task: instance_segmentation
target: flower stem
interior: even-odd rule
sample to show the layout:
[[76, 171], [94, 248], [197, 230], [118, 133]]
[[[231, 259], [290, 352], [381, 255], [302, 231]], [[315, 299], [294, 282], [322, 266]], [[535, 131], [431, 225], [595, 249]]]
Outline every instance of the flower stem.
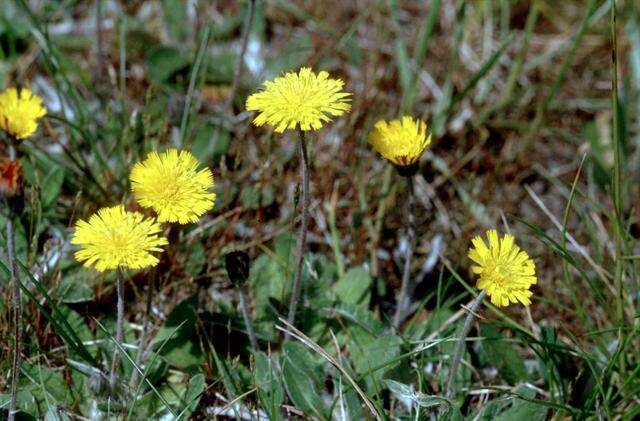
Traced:
[[[124, 326], [124, 298], [123, 275], [119, 268], [116, 272], [117, 305], [116, 334], [115, 339], [118, 345], [123, 346]], [[113, 393], [116, 390], [117, 374], [120, 358], [120, 353], [118, 346], [115, 346], [112, 362], [112, 366], [110, 376], [110, 388]]]
[[238, 286], [238, 291], [239, 305], [243, 318], [244, 322], [250, 341], [251, 345], [254, 350], [259, 350], [256, 336], [253, 327], [252, 323], [251, 316], [248, 309], [246, 297], [244, 292], [242, 286]]
[[415, 240], [415, 202], [413, 176], [406, 176], [409, 191], [408, 206], [408, 226], [407, 230], [408, 242], [402, 279], [401, 287], [393, 320], [393, 325], [397, 328], [403, 321], [408, 310], [409, 304], [409, 300], [407, 294], [409, 287], [411, 268], [411, 264], [414, 252]]
[[18, 275], [15, 252], [15, 234], [13, 220], [13, 211], [10, 212], [6, 227], [7, 231], [7, 249], [10, 271], [10, 277], [12, 292], [12, 300], [14, 333], [13, 350], [11, 370], [11, 376], [10, 403], [8, 411], [8, 420], [13, 421], [17, 412], [16, 403], [20, 370], [20, 349], [21, 331], [20, 327], [21, 317], [21, 304], [20, 283]]
[[445, 396], [448, 400], [452, 398], [454, 393], [453, 386], [462, 357], [465, 344], [465, 341], [475, 317], [476, 312], [486, 294], [486, 293], [483, 289], [470, 303], [467, 307], [468, 313], [461, 330], [460, 331], [458, 340], [456, 344], [454, 355], [449, 371], [446, 386], [446, 394]]
[[249, 35], [251, 31], [253, 20], [255, 5], [255, 0], [248, 0], [248, 7], [244, 26], [243, 35], [240, 53], [235, 64], [232, 83], [229, 96], [227, 100], [226, 108], [231, 114], [233, 109], [233, 104], [241, 75], [243, 67], [243, 63], [247, 48]]
[[[135, 363], [136, 366], [140, 367], [145, 351], [147, 334], [149, 327], [149, 321], [153, 299], [153, 295], [157, 271], [153, 270], [149, 274], [149, 283], [147, 287], [146, 305], [145, 312], [143, 316], [142, 329], [139, 340]], [[139, 371], [133, 368], [130, 380], [130, 387], [133, 391], [137, 385]]]
[[[297, 248], [295, 260], [295, 267], [294, 280], [291, 293], [288, 316], [287, 320], [290, 324], [294, 325], [296, 310], [300, 294], [301, 283], [302, 265], [306, 242], [308, 218], [309, 194], [309, 184], [308, 161], [306, 140], [304, 131], [299, 130], [300, 140], [300, 172], [302, 185], [301, 190], [300, 210], [301, 216], [297, 242]], [[288, 334], [284, 339], [288, 339]]]

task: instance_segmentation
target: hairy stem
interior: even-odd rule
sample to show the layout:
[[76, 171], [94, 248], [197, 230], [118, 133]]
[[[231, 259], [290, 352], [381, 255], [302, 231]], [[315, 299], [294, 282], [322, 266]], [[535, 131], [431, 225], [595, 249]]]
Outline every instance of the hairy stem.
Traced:
[[448, 400], [452, 398], [454, 393], [453, 386], [462, 357], [463, 352], [465, 345], [465, 341], [475, 317], [477, 310], [486, 294], [486, 291], [481, 291], [470, 303], [467, 307], [468, 313], [461, 330], [460, 331], [458, 340], [456, 344], [454, 355], [449, 371], [446, 386], [446, 394], [445, 396]]
[[238, 286], [238, 291], [239, 305], [243, 318], [244, 322], [250, 341], [251, 345], [254, 350], [259, 350], [256, 336], [253, 328], [251, 316], [249, 312], [245, 293], [242, 286]]
[[8, 412], [8, 420], [13, 421], [17, 412], [16, 403], [20, 370], [20, 349], [21, 331], [20, 327], [21, 317], [21, 302], [20, 287], [17, 268], [15, 252], [15, 234], [13, 220], [13, 212], [10, 212], [6, 228], [7, 236], [6, 240], [10, 271], [10, 280], [12, 292], [12, 304], [13, 314], [14, 334], [12, 362], [11, 369], [10, 404]]
[[242, 41], [240, 53], [235, 64], [232, 83], [229, 96], [227, 101], [226, 108], [231, 112], [233, 108], [233, 104], [236, 94], [243, 67], [244, 56], [245, 56], [248, 43], [248, 40], [252, 25], [256, 0], [248, 0], [248, 8], [244, 25]]
[[408, 226], [407, 230], [408, 242], [402, 279], [401, 287], [393, 320], [393, 326], [398, 327], [402, 323], [408, 310], [409, 304], [409, 298], [407, 294], [409, 287], [411, 268], [411, 264], [414, 252], [415, 240], [415, 201], [413, 176], [406, 176], [407, 180], [409, 193], [408, 204]]
[[[145, 312], [143, 316], [142, 329], [139, 340], [135, 363], [136, 366], [140, 367], [145, 351], [149, 326], [149, 322], [153, 298], [153, 294], [155, 287], [156, 273], [154, 269], [150, 272], [149, 283], [147, 288], [146, 305]], [[138, 370], [134, 369], [130, 379], [130, 387], [133, 391], [137, 385], [138, 377]]]
[[[124, 327], [124, 298], [123, 275], [120, 269], [118, 269], [116, 275], [117, 303], [116, 335], [115, 340], [121, 346], [123, 345]], [[110, 376], [110, 387], [112, 392], [116, 390], [117, 374], [120, 358], [118, 346], [115, 346], [112, 362], [112, 366]]]
[[309, 194], [309, 184], [308, 161], [306, 140], [304, 131], [299, 130], [300, 140], [300, 162], [301, 188], [300, 211], [301, 216], [297, 242], [297, 247], [295, 261], [295, 267], [294, 280], [291, 293], [288, 316], [287, 320], [290, 324], [294, 325], [296, 310], [300, 294], [301, 283], [302, 265], [306, 242], [308, 218]]

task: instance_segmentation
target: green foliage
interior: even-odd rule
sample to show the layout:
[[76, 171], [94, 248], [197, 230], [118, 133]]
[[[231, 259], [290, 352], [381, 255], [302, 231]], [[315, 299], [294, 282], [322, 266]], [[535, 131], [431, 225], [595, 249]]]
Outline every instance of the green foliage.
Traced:
[[[359, 8], [345, 2], [258, 1], [232, 109], [226, 109], [250, 1], [213, 3], [164, 0], [153, 2], [95, 2], [6, 0], [0, 9], [0, 87], [27, 86], [42, 95], [50, 109], [35, 135], [17, 147], [23, 171], [24, 200], [15, 219], [15, 244], [22, 299], [22, 358], [18, 395], [19, 419], [166, 419], [253, 418], [374, 419], [363, 399], [370, 400], [383, 419], [517, 420], [574, 419], [634, 419], [640, 416], [638, 369], [638, 221], [634, 187], [639, 176], [640, 36], [637, 5], [632, 2], [554, 2], [544, 1], [428, 2], [372, 1]], [[121, 202], [150, 216], [154, 213], [135, 206], [127, 177], [132, 166], [151, 150], [184, 147], [215, 172], [216, 209], [198, 224], [171, 228], [171, 242], [155, 270], [126, 273], [124, 344], [115, 345], [115, 275], [81, 267], [73, 258], [72, 226], [101, 207]], [[282, 316], [287, 312], [294, 270], [296, 216], [299, 210], [297, 139], [252, 126], [244, 101], [265, 80], [304, 65], [342, 77], [351, 96], [352, 112], [326, 129], [309, 134], [312, 182], [311, 228], [302, 271], [302, 297], [294, 325], [311, 339], [284, 341]], [[535, 261], [539, 280], [529, 314], [519, 308], [498, 309], [484, 302], [465, 345], [451, 400], [444, 390], [471, 285], [465, 254], [469, 235], [487, 227], [513, 232]], [[411, 276], [416, 280], [438, 234], [446, 239], [435, 270], [421, 274], [407, 323], [391, 327], [405, 224], [403, 183], [366, 148], [366, 137], [375, 121], [402, 113], [426, 118], [434, 138], [417, 174], [417, 247]], [[7, 416], [13, 342], [6, 231], [8, 213], [4, 199], [0, 201], [0, 385], [0, 419]], [[224, 274], [223, 254], [233, 249], [247, 250], [253, 261], [246, 291], [259, 349], [252, 349], [238, 304], [238, 292]], [[118, 392], [110, 394], [107, 383], [115, 350], [121, 357]], [[96, 40], [96, 5], [102, 7], [102, 46]], [[6, 151], [4, 134], [0, 134], [0, 153]]]
[[321, 419], [326, 420], [330, 418], [328, 410], [323, 400], [322, 393], [324, 386], [325, 370], [321, 364], [319, 364], [312, 359], [312, 355], [303, 345], [293, 342], [289, 342], [284, 344], [284, 350], [282, 364], [282, 376], [284, 385], [291, 400], [297, 407], [317, 419]]

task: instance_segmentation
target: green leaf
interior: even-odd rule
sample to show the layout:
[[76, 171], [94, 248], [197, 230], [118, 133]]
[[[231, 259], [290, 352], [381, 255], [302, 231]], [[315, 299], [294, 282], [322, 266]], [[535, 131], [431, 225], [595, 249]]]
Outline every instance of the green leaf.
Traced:
[[65, 174], [61, 168], [53, 168], [44, 180], [41, 190], [41, 205], [43, 209], [50, 209], [55, 205], [60, 194]]
[[227, 153], [230, 143], [230, 133], [225, 129], [219, 126], [215, 126], [211, 124], [206, 124], [197, 131], [191, 143], [191, 150], [201, 163], [207, 163], [213, 161], [214, 166], [218, 164], [222, 156]]
[[332, 289], [341, 302], [357, 305], [361, 305], [365, 308], [369, 306], [371, 295], [371, 290], [372, 280], [369, 274], [369, 272], [362, 268], [352, 268], [346, 272], [344, 276], [339, 281], [332, 285]]
[[206, 383], [204, 375], [198, 374], [190, 379], [185, 395], [184, 400], [187, 404], [182, 413], [183, 419], [188, 419], [189, 417], [196, 409], [203, 393], [206, 389]]
[[292, 37], [290, 42], [284, 46], [278, 55], [271, 59], [267, 60], [266, 65], [267, 74], [278, 75], [286, 71], [291, 71], [291, 69], [296, 69], [307, 63], [314, 49], [311, 37], [307, 34], [302, 34], [296, 37]]
[[417, 406], [427, 408], [439, 406], [445, 406], [448, 408], [452, 406], [452, 403], [446, 399], [435, 395], [428, 395], [415, 390], [413, 386], [401, 383], [393, 380], [387, 379], [386, 382], [387, 386], [394, 396], [412, 408]]
[[518, 421], [522, 420], [533, 421], [543, 421], [547, 419], [548, 408], [540, 404], [530, 402], [520, 399], [514, 399], [511, 407], [492, 419], [499, 421]]
[[497, 368], [504, 379], [513, 384], [518, 382], [527, 380], [527, 372], [523, 360], [509, 343], [505, 341], [502, 335], [490, 325], [486, 324], [481, 324], [481, 335], [484, 339], [482, 342], [482, 347], [487, 357], [489, 363]]
[[[94, 293], [92, 288], [79, 276], [74, 273], [75, 276], [65, 277], [62, 281], [56, 288], [53, 295], [63, 303], [78, 303], [90, 301], [94, 300]], [[88, 270], [81, 269], [77, 272], [83, 273], [88, 272]]]
[[207, 261], [206, 252], [200, 240], [196, 240], [191, 242], [184, 242], [180, 247], [183, 256], [186, 256], [186, 260], [184, 268], [184, 272], [194, 276], [200, 274]]
[[65, 406], [72, 403], [70, 390], [61, 372], [52, 369], [44, 366], [23, 362], [21, 366], [21, 373], [17, 399], [17, 407], [38, 418], [44, 418], [46, 414], [56, 410], [54, 409], [59, 406]]
[[181, 0], [161, 0], [160, 4], [162, 8], [164, 20], [169, 33], [175, 43], [181, 43], [185, 41], [188, 33], [186, 24], [184, 23], [189, 21], [187, 14], [185, 2]]
[[350, 349], [351, 357], [355, 370], [360, 374], [364, 374], [368, 391], [373, 392], [377, 389], [375, 385], [380, 386], [386, 373], [397, 365], [397, 363], [380, 367], [381, 364], [392, 360], [400, 355], [400, 347], [402, 343], [402, 339], [390, 332], [378, 337], [373, 337], [368, 341], [359, 341], [359, 343], [350, 343], [348, 347]]
[[263, 352], [258, 351], [254, 353], [255, 363], [254, 370], [255, 384], [257, 388], [257, 394], [261, 404], [262, 409], [266, 411], [269, 419], [274, 420], [282, 419], [280, 408], [284, 400], [284, 393], [281, 376], [278, 372], [276, 362]]
[[313, 361], [309, 352], [303, 345], [296, 342], [286, 342], [284, 346], [284, 353], [282, 367], [282, 376], [288, 394], [291, 400], [297, 408], [303, 411], [308, 415], [314, 418], [321, 419], [330, 419], [328, 409], [325, 405], [321, 396], [324, 386], [325, 375], [323, 367]]
[[[166, 343], [160, 352], [161, 355], [167, 363], [181, 369], [192, 370], [198, 367], [204, 362], [204, 358], [197, 334], [196, 328], [197, 318], [197, 297], [194, 296], [184, 300], [174, 308], [154, 339], [154, 343], [158, 344], [167, 339], [173, 332], [173, 335]], [[176, 327], [181, 326], [176, 332]]]
[[190, 61], [182, 55], [177, 49], [172, 47], [160, 46], [151, 51], [147, 59], [147, 73], [150, 79], [157, 83], [163, 83], [168, 82], [170, 78], [178, 72], [187, 74], [188, 67], [190, 66]]

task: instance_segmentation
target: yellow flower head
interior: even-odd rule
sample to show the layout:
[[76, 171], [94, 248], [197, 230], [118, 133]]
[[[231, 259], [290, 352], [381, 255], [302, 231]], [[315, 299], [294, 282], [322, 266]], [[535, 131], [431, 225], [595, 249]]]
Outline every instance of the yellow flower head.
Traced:
[[130, 177], [133, 193], [141, 206], [152, 208], [157, 213], [159, 222], [176, 222], [183, 224], [197, 222], [199, 217], [214, 207], [216, 194], [208, 191], [214, 184], [213, 175], [209, 168], [198, 170], [199, 162], [190, 152], [183, 150], [170, 149], [161, 154], [152, 151], [144, 161], [137, 163], [131, 172]]
[[158, 235], [162, 227], [154, 219], [144, 218], [142, 214], [135, 212], [127, 212], [122, 205], [100, 209], [96, 214], [92, 215], [88, 221], [80, 220], [76, 225], [76, 230], [71, 242], [82, 247], [75, 254], [76, 259], [88, 267], [94, 266], [100, 272], [110, 269], [123, 268], [138, 269], [157, 265], [159, 260], [150, 253], [162, 251], [161, 246], [167, 244], [167, 239]]
[[368, 141], [377, 152], [384, 158], [399, 167], [407, 167], [417, 163], [422, 154], [426, 148], [431, 142], [431, 135], [427, 135], [427, 124], [423, 121], [418, 119], [414, 120], [411, 116], [405, 116], [400, 120], [393, 120], [388, 123], [383, 120], [378, 121], [375, 125], [373, 130], [368, 137]]
[[350, 94], [342, 91], [343, 81], [339, 79], [330, 79], [327, 71], [321, 71], [317, 75], [309, 68], [301, 68], [299, 73], [290, 72], [281, 77], [277, 77], [272, 81], [265, 81], [263, 90], [248, 97], [246, 104], [247, 110], [260, 112], [252, 122], [259, 127], [266, 123], [275, 126], [275, 131], [280, 133], [287, 129], [295, 129], [297, 125], [304, 131], [321, 129], [323, 122], [329, 122], [333, 117], [342, 115], [351, 108], [347, 98]]
[[23, 88], [19, 92], [14, 88], [9, 88], [0, 94], [0, 128], [4, 130], [17, 139], [23, 139], [32, 135], [37, 130], [37, 121], [46, 114], [46, 110], [42, 105], [42, 99], [38, 96], [32, 93], [29, 89]]
[[472, 271], [479, 276], [477, 287], [489, 295], [493, 304], [503, 308], [511, 303], [519, 302], [528, 307], [532, 293], [529, 289], [531, 285], [536, 284], [535, 265], [532, 259], [514, 243], [514, 237], [510, 235], [504, 235], [501, 240], [495, 230], [487, 231], [488, 246], [480, 236], [474, 237], [472, 241], [473, 245], [468, 252], [469, 257], [477, 264], [472, 266]]

